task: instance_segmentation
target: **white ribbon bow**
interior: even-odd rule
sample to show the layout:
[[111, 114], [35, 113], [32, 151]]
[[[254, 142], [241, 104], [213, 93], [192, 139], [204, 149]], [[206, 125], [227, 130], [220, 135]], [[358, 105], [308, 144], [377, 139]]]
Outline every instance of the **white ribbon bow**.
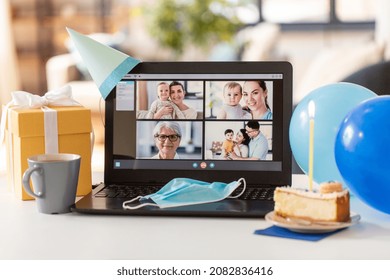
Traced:
[[76, 101], [72, 98], [72, 91], [70, 86], [67, 85], [59, 89], [47, 92], [44, 96], [40, 96], [32, 94], [28, 92], [22, 91], [16, 91], [11, 93], [12, 97], [11, 105], [14, 105], [20, 108], [41, 108], [47, 106], [81, 106], [81, 104]]

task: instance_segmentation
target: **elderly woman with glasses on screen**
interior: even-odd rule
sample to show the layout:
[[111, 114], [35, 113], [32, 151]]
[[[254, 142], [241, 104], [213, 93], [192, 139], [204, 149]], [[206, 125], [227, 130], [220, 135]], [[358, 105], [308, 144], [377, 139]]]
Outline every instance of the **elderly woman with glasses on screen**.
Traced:
[[156, 155], [151, 158], [153, 159], [180, 159], [176, 151], [180, 144], [182, 134], [180, 126], [177, 122], [168, 121], [158, 122], [153, 131], [154, 141], [155, 139], [155, 144], [159, 151]]

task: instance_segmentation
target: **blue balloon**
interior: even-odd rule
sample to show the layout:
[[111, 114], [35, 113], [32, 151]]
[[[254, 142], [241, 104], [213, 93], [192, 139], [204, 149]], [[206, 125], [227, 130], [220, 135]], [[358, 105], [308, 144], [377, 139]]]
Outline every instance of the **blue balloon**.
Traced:
[[336, 162], [342, 176], [353, 194], [372, 207], [385, 213], [390, 214], [390, 96], [383, 96], [365, 101], [353, 109], [345, 118], [336, 137], [335, 150], [335, 156]]
[[323, 86], [312, 91], [299, 103], [293, 113], [290, 124], [289, 131], [289, 136], [291, 148], [294, 156], [298, 164], [305, 173], [308, 174], [309, 148], [309, 125], [310, 119], [308, 113], [308, 104], [312, 99], [315, 105], [314, 128], [313, 179], [315, 182], [320, 183], [332, 180], [344, 183], [335, 161], [334, 150], [336, 136], [340, 125], [347, 113], [363, 101], [377, 96], [374, 92], [364, 87], [350, 83], [336, 83]]

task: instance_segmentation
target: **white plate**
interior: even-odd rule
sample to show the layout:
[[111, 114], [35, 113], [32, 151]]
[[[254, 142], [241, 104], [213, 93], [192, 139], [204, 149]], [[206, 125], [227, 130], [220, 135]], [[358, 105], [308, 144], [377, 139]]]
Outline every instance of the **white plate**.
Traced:
[[306, 233], [320, 233], [331, 232], [340, 229], [348, 227], [358, 223], [360, 219], [360, 215], [352, 212], [350, 216], [350, 221], [346, 222], [313, 222], [302, 219], [289, 218], [285, 218], [278, 215], [273, 211], [266, 214], [265, 219], [270, 222], [276, 226], [288, 229], [295, 232]]

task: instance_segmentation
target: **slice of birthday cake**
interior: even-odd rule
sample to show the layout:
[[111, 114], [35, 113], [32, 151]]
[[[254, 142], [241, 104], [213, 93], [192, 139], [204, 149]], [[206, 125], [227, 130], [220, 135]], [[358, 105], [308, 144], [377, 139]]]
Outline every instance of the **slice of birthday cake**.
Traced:
[[275, 206], [274, 208], [275, 214], [287, 218], [294, 218], [303, 219], [311, 221], [330, 222], [347, 222], [350, 218], [349, 190], [343, 189], [341, 184], [336, 182], [329, 182], [320, 185], [319, 191], [313, 191], [284, 187], [276, 188], [274, 195]]

